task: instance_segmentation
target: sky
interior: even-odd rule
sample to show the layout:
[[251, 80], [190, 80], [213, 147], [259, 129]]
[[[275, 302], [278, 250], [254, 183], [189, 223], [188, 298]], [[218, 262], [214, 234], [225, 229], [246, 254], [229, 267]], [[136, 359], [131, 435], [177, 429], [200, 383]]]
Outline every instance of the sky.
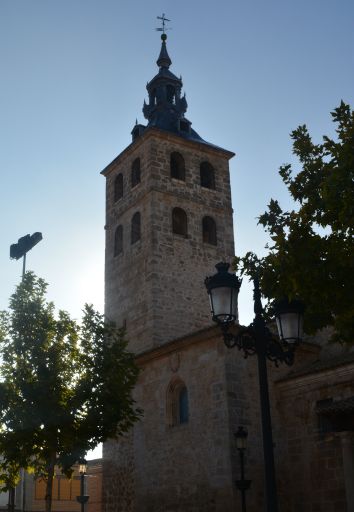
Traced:
[[[221, 0], [217, 2], [209, 0], [148, 0], [0, 0], [0, 216], [1, 220], [0, 269], [0, 309], [4, 309], [21, 276], [22, 262], [9, 259], [9, 246], [27, 233], [42, 232], [43, 240], [28, 254], [26, 267], [49, 282], [48, 297], [59, 307], [79, 319], [84, 302], [90, 302], [103, 313], [104, 231], [105, 182], [99, 172], [131, 142], [131, 132], [136, 118], [145, 125], [142, 110], [146, 84], [157, 72], [156, 61], [160, 48], [157, 16], [163, 13], [171, 20], [167, 44], [172, 63], [171, 72], [182, 76], [188, 103], [187, 117], [203, 139], [237, 153], [230, 165], [234, 217], [236, 254], [241, 255], [250, 250], [264, 255], [267, 236], [256, 222], [273, 196], [287, 209], [291, 204], [287, 191], [278, 174], [279, 166], [287, 162], [299, 168], [292, 154], [290, 131], [305, 123], [317, 143], [324, 134], [335, 135], [330, 113], [342, 100], [354, 106], [354, 0]], [[252, 299], [250, 285], [244, 282], [240, 297], [240, 322], [246, 324], [252, 320]]]

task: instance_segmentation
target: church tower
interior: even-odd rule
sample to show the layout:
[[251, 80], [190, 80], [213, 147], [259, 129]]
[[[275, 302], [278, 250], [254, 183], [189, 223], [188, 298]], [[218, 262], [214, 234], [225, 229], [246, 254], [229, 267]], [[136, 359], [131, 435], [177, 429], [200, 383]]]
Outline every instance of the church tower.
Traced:
[[166, 34], [162, 33], [161, 52], [157, 60], [158, 72], [147, 85], [148, 101], [144, 101], [143, 112], [148, 124], [136, 124], [132, 131], [132, 142], [101, 172], [106, 178], [106, 243], [105, 266], [105, 305], [106, 317], [118, 326], [126, 326], [130, 347], [135, 353], [141, 353], [180, 337], [210, 325], [209, 306], [203, 283], [205, 276], [214, 272], [214, 264], [221, 260], [230, 260], [234, 251], [232, 212], [228, 162], [233, 153], [203, 140], [192, 127], [192, 123], [185, 117], [187, 102], [182, 90], [182, 80], [170, 71], [171, 62], [166, 45]]
[[134, 393], [134, 399], [144, 412], [142, 420], [136, 423], [128, 435], [122, 439], [105, 443], [103, 450], [103, 490], [104, 512], [230, 512], [234, 510], [235, 496], [231, 449], [235, 426], [245, 409], [243, 400], [234, 400], [234, 388], [242, 389], [241, 374], [230, 359], [235, 356], [226, 350], [218, 329], [211, 325], [210, 310], [204, 284], [205, 277], [214, 273], [217, 261], [229, 261], [234, 253], [233, 227], [229, 172], [229, 161], [233, 153], [203, 140], [186, 117], [187, 102], [182, 90], [182, 80], [170, 71], [171, 63], [163, 33], [160, 53], [157, 60], [158, 72], [147, 85], [148, 98], [142, 107], [147, 125], [136, 124], [132, 131], [132, 143], [102, 171], [107, 180], [106, 195], [106, 231], [105, 298], [106, 317], [118, 326], [126, 326], [130, 349], [135, 352], [137, 365], [142, 369]]

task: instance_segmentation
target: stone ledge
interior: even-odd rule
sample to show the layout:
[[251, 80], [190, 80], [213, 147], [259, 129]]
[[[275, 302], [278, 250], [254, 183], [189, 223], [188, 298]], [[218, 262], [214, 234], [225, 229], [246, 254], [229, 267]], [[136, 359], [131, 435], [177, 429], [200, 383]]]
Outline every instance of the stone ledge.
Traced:
[[[323, 372], [331, 373], [331, 371], [339, 368], [340, 367], [348, 366], [349, 364], [349, 369], [343, 369], [345, 373], [347, 371], [351, 372], [354, 368], [354, 353], [344, 354], [334, 358], [323, 360], [317, 360], [299, 369], [289, 372], [286, 376], [281, 378], [276, 381], [279, 383], [301, 378], [307, 377], [311, 378], [316, 379], [316, 374]], [[306, 344], [310, 346], [314, 347], [316, 345]]]
[[187, 147], [201, 149], [205, 152], [217, 154], [223, 153], [225, 155], [230, 159], [235, 155], [235, 153], [217, 146], [213, 146], [206, 142], [201, 142], [185, 139], [184, 138], [169, 132], [164, 131], [159, 129], [150, 127], [144, 131], [144, 133], [128, 146], [113, 160], [101, 171], [101, 175], [107, 176], [123, 158], [131, 154], [147, 140], [153, 137], [171, 142], [175, 141], [181, 144], [181, 140]]
[[[219, 326], [211, 326], [189, 334], [172, 340], [162, 345], [160, 345], [137, 355], [135, 360], [138, 365], [142, 366], [150, 361], [167, 355], [171, 353], [191, 345], [214, 339], [222, 339], [222, 335]], [[238, 325], [234, 327], [235, 331], [238, 329]]]

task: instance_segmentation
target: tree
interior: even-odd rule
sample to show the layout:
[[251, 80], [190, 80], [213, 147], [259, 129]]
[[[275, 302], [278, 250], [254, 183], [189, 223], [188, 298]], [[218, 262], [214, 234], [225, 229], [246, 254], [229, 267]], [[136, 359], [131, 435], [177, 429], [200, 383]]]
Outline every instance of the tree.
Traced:
[[135, 408], [131, 394], [138, 375], [138, 370], [134, 363], [134, 356], [128, 351], [123, 332], [105, 324], [103, 317], [90, 306], [85, 306], [81, 325], [69, 317], [68, 313], [60, 310], [56, 317], [53, 303], [46, 301], [46, 283], [28, 271], [10, 299], [9, 311], [0, 313], [0, 345], [2, 356], [0, 364], [0, 449], [3, 459], [0, 465], [5, 490], [16, 485], [21, 467], [47, 480], [46, 501], [46, 511], [50, 512], [54, 469], [57, 465], [65, 475], [70, 477], [73, 465], [89, 450], [109, 438], [116, 438], [130, 428], [142, 412]]
[[331, 114], [336, 126], [337, 137], [336, 141], [324, 135], [322, 144], [313, 143], [306, 125], [300, 126], [290, 134], [293, 140], [293, 152], [299, 159], [301, 166], [300, 170], [295, 176], [291, 165], [283, 165], [280, 169], [279, 173], [296, 205], [292, 211], [283, 211], [278, 202], [272, 199], [266, 212], [259, 217], [259, 223], [269, 232], [272, 242], [267, 256], [259, 260], [251, 253], [236, 261], [242, 272], [252, 272], [257, 265], [264, 295], [270, 300], [285, 297], [302, 299], [306, 305], [305, 330], [311, 334], [326, 326], [333, 326], [332, 340], [346, 342], [354, 342], [354, 147], [354, 112], [343, 101]]

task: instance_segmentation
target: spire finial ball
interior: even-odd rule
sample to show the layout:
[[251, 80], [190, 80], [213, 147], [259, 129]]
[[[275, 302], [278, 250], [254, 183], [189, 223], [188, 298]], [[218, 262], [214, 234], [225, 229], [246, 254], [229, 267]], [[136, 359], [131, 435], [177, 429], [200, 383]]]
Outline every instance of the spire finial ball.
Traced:
[[167, 36], [164, 32], [162, 35], [161, 33], [161, 39], [164, 43], [167, 39]]

